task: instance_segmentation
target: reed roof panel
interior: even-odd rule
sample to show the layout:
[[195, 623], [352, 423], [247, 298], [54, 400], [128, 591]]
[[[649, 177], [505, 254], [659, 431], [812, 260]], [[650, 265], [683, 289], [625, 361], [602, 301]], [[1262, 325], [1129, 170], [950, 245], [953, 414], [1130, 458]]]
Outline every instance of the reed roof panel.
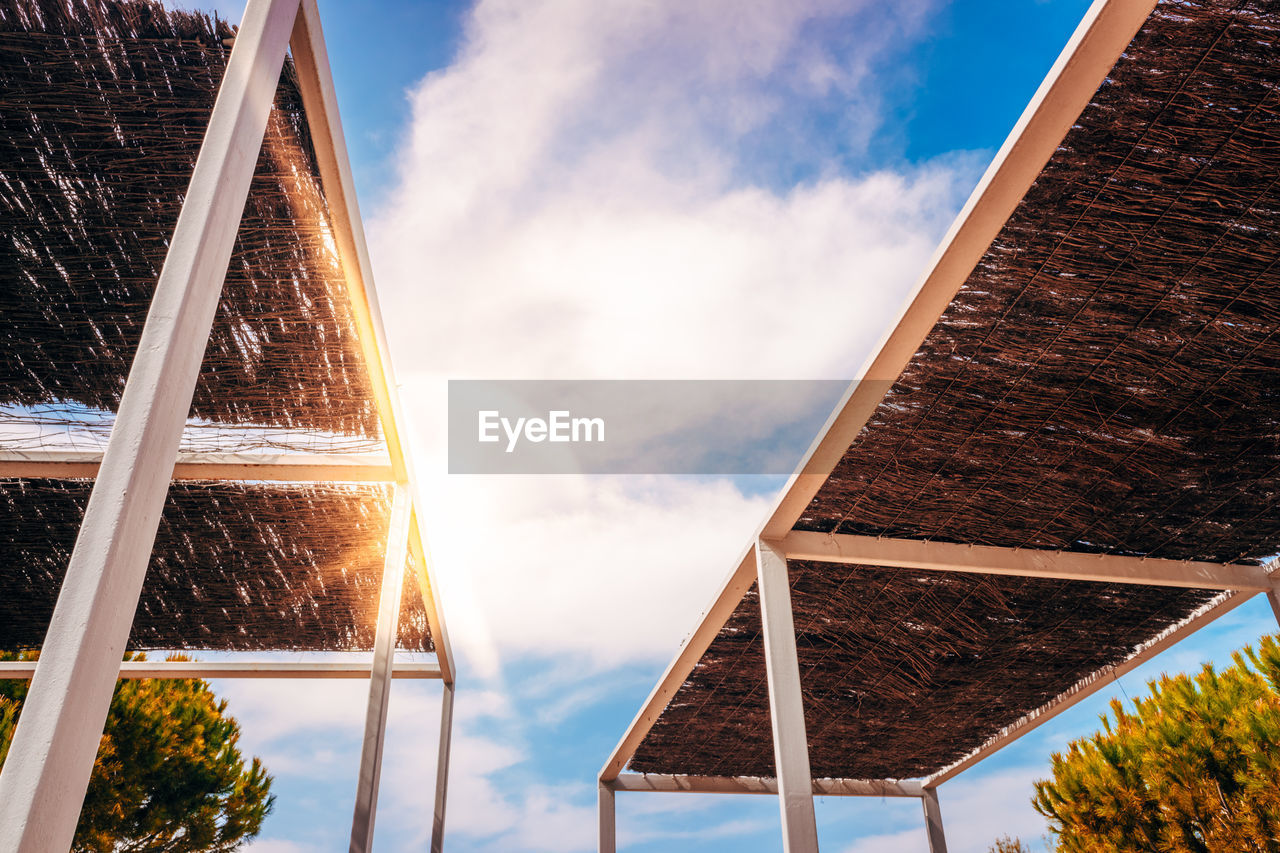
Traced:
[[[873, 779], [921, 777], [942, 769], [976, 749], [1005, 726], [1040, 707], [1085, 676], [1128, 659], [1139, 646], [1219, 595], [1213, 591], [797, 562], [789, 566], [811, 768], [814, 777]], [[629, 762], [636, 772], [729, 776], [775, 776], [758, 596], [754, 585]]]
[[[1261, 562], [1280, 550], [1280, 179], [1280, 4], [1260, 0], [1161, 0], [866, 425], [795, 525], [797, 530], [1224, 562]], [[1215, 599], [1214, 592], [796, 562], [791, 573], [813, 774], [849, 778], [904, 778], [939, 771], [1082, 679], [1123, 660]], [[774, 775], [755, 591], [747, 596], [654, 725], [630, 763], [633, 770], [659, 773]]]
[[798, 529], [1020, 547], [1107, 552], [1229, 562], [1266, 560], [1280, 547], [1280, 336], [1280, 6], [1274, 3], [1165, 2], [1159, 5], [797, 525]]
[[[142, 0], [0, 0], [0, 376], [0, 404], [46, 407], [69, 403], [107, 411], [116, 408], [230, 51], [223, 41], [235, 35], [227, 23]], [[248, 424], [368, 437], [380, 435], [372, 392], [359, 347], [292, 63], [286, 61], [193, 400], [192, 418], [223, 424]]]
[[[390, 487], [379, 485], [300, 485], [184, 481], [171, 484], [129, 642], [132, 649], [351, 651], [372, 649], [390, 514]], [[80, 525], [92, 480], [0, 480], [0, 547], [6, 568], [0, 575], [0, 650], [33, 649], [42, 643]], [[406, 570], [398, 634], [399, 647], [417, 651], [433, 651], [427, 618], [411, 558]]]

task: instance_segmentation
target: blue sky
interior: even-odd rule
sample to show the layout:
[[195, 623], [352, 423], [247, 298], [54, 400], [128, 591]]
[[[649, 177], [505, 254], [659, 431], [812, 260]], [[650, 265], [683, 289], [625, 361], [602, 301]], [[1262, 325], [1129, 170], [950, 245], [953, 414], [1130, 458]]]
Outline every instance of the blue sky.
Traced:
[[[443, 473], [444, 387], [448, 378], [849, 378], [877, 341], [941, 235], [1082, 16], [1083, 0], [1030, 2], [815, 0], [510, 0], [363, 4], [322, 0], [321, 8], [389, 336], [427, 498], [426, 524], [461, 669], [447, 840], [451, 851], [569, 851], [594, 849], [594, 775], [767, 509], [779, 480], [660, 477], [450, 478]], [[341, 848], [347, 836], [365, 694], [363, 683], [219, 683], [245, 728], [244, 742], [275, 772], [278, 805], [253, 853], [303, 853]], [[1044, 773], [1049, 751], [1092, 729], [1109, 696], [1140, 694], [1145, 677], [1217, 659], [1275, 625], [1264, 603], [1255, 601], [940, 789], [953, 851], [980, 851], [1006, 831], [1036, 842], [1044, 828], [1029, 806], [1030, 780]], [[618, 796], [621, 848], [632, 852], [778, 850], [776, 804], [770, 799], [631, 794]], [[419, 847], [429, 827], [439, 689], [429, 683], [396, 682], [376, 846], [384, 852]], [[818, 806], [823, 849], [851, 853], [926, 849], [917, 803], [824, 799]], [[218, 8], [236, 18], [241, 5], [229, 0]]]

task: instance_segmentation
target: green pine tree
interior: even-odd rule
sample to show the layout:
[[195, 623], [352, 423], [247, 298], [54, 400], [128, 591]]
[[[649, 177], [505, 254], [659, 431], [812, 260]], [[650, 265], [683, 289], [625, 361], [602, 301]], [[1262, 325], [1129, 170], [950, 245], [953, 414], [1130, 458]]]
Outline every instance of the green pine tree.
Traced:
[[1232, 851], [1280, 852], [1280, 786], [1276, 785], [1280, 766], [1280, 644], [1271, 636], [1262, 638], [1258, 651], [1248, 647], [1233, 655], [1233, 664], [1219, 673], [1207, 664], [1197, 676], [1164, 676], [1149, 684], [1150, 695], [1134, 700], [1130, 711], [1118, 700], [1111, 702], [1111, 716], [1102, 716], [1103, 730], [1090, 738], [1073, 741], [1066, 752], [1052, 755], [1053, 780], [1037, 782], [1033, 806], [1049, 820], [1059, 853], [1221, 853]]
[[1030, 849], [1018, 838], [1005, 835], [995, 841], [993, 845], [989, 848], [988, 853], [1031, 853]]
[[[124, 850], [151, 853], [231, 853], [257, 834], [275, 802], [270, 793], [271, 778], [257, 757], [246, 763], [238, 748], [239, 724], [226, 713], [227, 702], [216, 697], [203, 680], [139, 680], [118, 681], [71, 850], [81, 853], [117, 853]], [[0, 680], [0, 764], [6, 756], [29, 682]], [[0, 659], [31, 659], [30, 655], [0, 654]]]
[[12, 738], [14, 728], [16, 724], [18, 704], [6, 697], [0, 691], [0, 766], [3, 766]]

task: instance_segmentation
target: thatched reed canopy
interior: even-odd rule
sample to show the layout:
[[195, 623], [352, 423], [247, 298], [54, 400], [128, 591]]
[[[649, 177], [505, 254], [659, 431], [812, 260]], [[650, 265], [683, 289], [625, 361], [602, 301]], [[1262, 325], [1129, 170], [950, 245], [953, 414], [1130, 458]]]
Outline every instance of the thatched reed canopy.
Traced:
[[[791, 565], [792, 597], [812, 772], [818, 778], [894, 779], [923, 777], [978, 749], [999, 728], [1052, 700], [1067, 687], [1098, 670], [1124, 661], [1136, 648], [1216, 596], [1216, 592], [1196, 590], [797, 562]], [[758, 597], [753, 587], [631, 761], [634, 771], [714, 776], [774, 776], [774, 761]]]
[[[794, 530], [1121, 555], [1257, 564], [1280, 550], [1280, 4], [1233, 0], [1161, 0], [915, 355], [802, 515]], [[801, 562], [790, 567], [813, 775], [849, 778], [912, 778], [938, 773], [1093, 673], [1126, 659], [1215, 600], [1215, 592]], [[774, 776], [758, 600], [749, 593], [675, 695], [630, 762], [632, 771], [678, 774]]]
[[[129, 643], [135, 649], [278, 650], [366, 650], [372, 647], [391, 505], [390, 488], [382, 485], [263, 484], [212, 482], [172, 483]], [[0, 576], [0, 651], [39, 647], [43, 638], [93, 482], [84, 480], [0, 480], [0, 536], [7, 566]], [[398, 636], [401, 648], [429, 652], [432, 647], [421, 597], [417, 593], [414, 565], [406, 569]]]
[[[88, 436], [101, 444], [113, 421], [236, 34], [229, 24], [202, 14], [167, 10], [152, 0], [0, 0], [0, 450], [43, 449], [50, 435]], [[386, 451], [374, 391], [355, 316], [293, 64], [286, 59], [190, 409], [186, 449], [206, 450]], [[172, 483], [130, 640], [133, 649], [336, 651], [372, 649], [390, 517], [391, 485], [195, 481]], [[0, 481], [0, 650], [38, 648], [44, 638], [93, 481], [10, 478]], [[433, 651], [416, 565], [408, 566], [398, 636], [401, 648]]]
[[[84, 419], [74, 407], [111, 411], [117, 405], [226, 64], [233, 29], [202, 14], [168, 11], [147, 0], [0, 0], [0, 251], [0, 405], [41, 406], [47, 421], [64, 405], [71, 423]], [[193, 401], [191, 416], [215, 424], [276, 427], [366, 438], [379, 436], [379, 422], [358, 344], [292, 62], [286, 62]]]

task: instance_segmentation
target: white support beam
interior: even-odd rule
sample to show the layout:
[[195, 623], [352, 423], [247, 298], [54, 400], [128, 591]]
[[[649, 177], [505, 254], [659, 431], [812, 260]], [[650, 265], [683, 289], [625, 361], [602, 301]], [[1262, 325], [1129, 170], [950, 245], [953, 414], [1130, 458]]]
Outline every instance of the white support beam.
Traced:
[[1156, 0], [1095, 0], [950, 228], [889, 333], [862, 368], [787, 485], [760, 535], [774, 540], [784, 537], [794, 526], [880, 404], [892, 383], [899, 377], [1089, 102], [1156, 4]]
[[[329, 679], [366, 679], [370, 677], [371, 663], [350, 662], [220, 661], [143, 661], [123, 661], [117, 674], [118, 679], [248, 679], [252, 678]], [[398, 679], [441, 679], [441, 672], [435, 662], [398, 662], [394, 666], [390, 677]], [[36, 661], [0, 661], [0, 679], [30, 680], [36, 669]]]
[[1224, 590], [1270, 591], [1273, 582], [1263, 566], [1158, 559], [1141, 557], [971, 545], [812, 532], [793, 531], [774, 543], [789, 559], [872, 566], [1117, 583]]
[[14, 853], [46, 853], [70, 847], [143, 581], [199, 370], [280, 75], [299, 0], [250, 0], [230, 57], [155, 292], [99, 472], [42, 649], [42, 653], [0, 780], [0, 849]]
[[[379, 454], [273, 454], [180, 452], [171, 477], [175, 480], [238, 480], [304, 482], [391, 482], [395, 478], [389, 457]], [[61, 450], [0, 450], [0, 478], [96, 478], [103, 460], [100, 452]]]
[[[777, 779], [764, 777], [724, 777], [654, 774], [623, 773], [610, 783], [612, 790], [631, 792], [774, 795], [778, 793]], [[918, 780], [865, 780], [820, 778], [812, 780], [812, 791], [815, 796], [921, 798], [925, 791]]]
[[399, 481], [408, 482], [403, 443], [398, 430], [399, 411], [393, 390], [395, 386], [381, 318], [373, 291], [373, 277], [328, 58], [316, 0], [302, 0], [290, 42], [293, 53], [301, 98], [316, 157], [316, 162], [332, 225], [334, 238], [360, 346], [391, 459]]
[[947, 853], [947, 849], [936, 787], [928, 787], [923, 790], [922, 802], [930, 853]]
[[349, 849], [351, 853], [369, 853], [372, 849], [380, 775], [385, 741], [385, 732], [390, 692], [390, 679], [400, 610], [404, 566], [407, 559], [410, 515], [410, 498], [406, 489], [396, 486], [393, 502], [380, 592], [373, 663], [370, 674], [369, 696]]
[[686, 679], [755, 580], [756, 566], [754, 547], [749, 547], [741, 556], [736, 567], [722, 584], [720, 593], [700, 619], [694, 632], [685, 640], [676, 656], [644, 703], [601, 770], [600, 779], [607, 782], [617, 778], [676, 692]]
[[439, 598], [435, 593], [436, 585], [430, 569], [432, 563], [421, 534], [418, 519], [418, 496], [411, 483], [415, 506], [410, 533], [409, 550], [413, 556], [419, 590], [427, 617], [429, 629], [446, 684], [453, 685], [455, 676], [452, 663], [450, 639]]
[[1121, 664], [1101, 670], [1083, 679], [1049, 702], [1003, 729], [983, 746], [941, 771], [926, 778], [923, 783], [928, 787], [935, 787], [948, 780], [1104, 688], [1178, 642], [1239, 606], [1257, 593], [1250, 592], [1226, 592], [1184, 622], [1170, 629], [1143, 647], [1133, 656]]
[[[1155, 5], [1155, 0], [1095, 0], [948, 232], [892, 328], [857, 375], [788, 482], [759, 535], [777, 541], [789, 533], [858, 435], [965, 281]], [[620, 773], [667, 704], [748, 589], [752, 573], [740, 564], [726, 579], [717, 596], [605, 764], [600, 778], [608, 780]]]
[[610, 782], [598, 780], [598, 853], [616, 853], [616, 811], [614, 787]]
[[802, 693], [791, 604], [789, 576], [785, 557], [770, 544], [760, 540], [756, 546], [757, 574], [767, 681], [782, 828], [784, 853], [818, 853], [818, 844]]
[[[333, 228], [337, 253], [342, 267], [354, 323], [373, 392], [396, 481], [409, 486], [416, 510], [423, 507], [407, 445], [401, 438], [398, 425], [405, 422], [398, 394], [376, 292], [333, 81], [316, 0], [302, 0], [291, 41], [299, 88]], [[454, 669], [453, 657], [438, 598], [433, 566], [427, 558], [415, 512], [411, 544], [419, 567], [418, 579], [433, 638], [446, 683], [453, 683]]]
[[813, 780], [813, 794], [821, 796], [854, 797], [892, 797], [913, 798], [922, 796], [922, 789], [919, 780], [866, 780], [819, 778]]
[[444, 840], [449, 765], [450, 757], [454, 694], [455, 686], [447, 682], [443, 684], [440, 739], [438, 752], [436, 785], [430, 848], [431, 853], [442, 853]]

